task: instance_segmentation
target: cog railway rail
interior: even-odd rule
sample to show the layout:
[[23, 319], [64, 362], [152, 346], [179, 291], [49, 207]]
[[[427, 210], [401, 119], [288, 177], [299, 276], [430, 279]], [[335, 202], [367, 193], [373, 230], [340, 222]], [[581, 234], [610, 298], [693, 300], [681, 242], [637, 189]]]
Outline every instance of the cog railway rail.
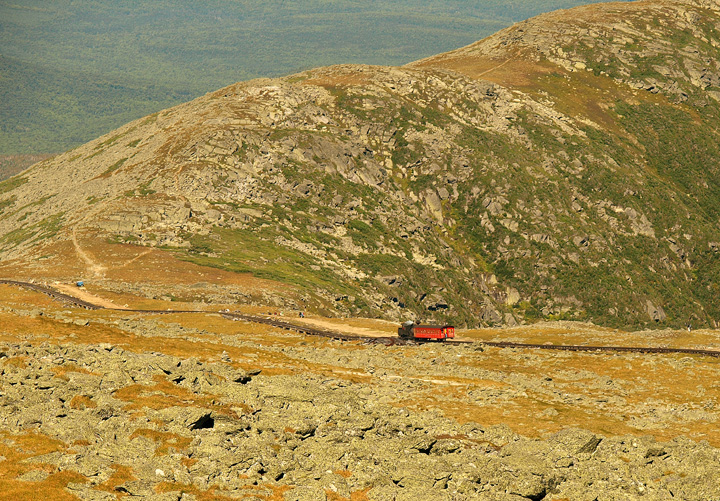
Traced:
[[[218, 313], [225, 318], [263, 324], [286, 330], [290, 330], [303, 334], [328, 338], [344, 341], [360, 341], [373, 344], [396, 345], [417, 345], [432, 342], [415, 339], [406, 339], [393, 336], [372, 336], [350, 335], [332, 331], [294, 324], [290, 322], [254, 315], [248, 315], [235, 312], [218, 312], [202, 310], [158, 310], [118, 309], [114, 311], [133, 313], [158, 314], [193, 313]], [[720, 352], [711, 350], [656, 347], [596, 346], [580, 345], [567, 345], [535, 344], [507, 342], [474, 341], [466, 340], [449, 339], [442, 342], [444, 344], [476, 344], [501, 348], [556, 350], [563, 351], [586, 352], [641, 353], [650, 354], [675, 354], [698, 355], [720, 358]], [[12, 285], [40, 292], [65, 303], [90, 310], [113, 309], [97, 305], [58, 291], [49, 287], [35, 283], [0, 279], [0, 284]]]
[[102, 307], [60, 292], [49, 287], [34, 283], [0, 279], [0, 284], [14, 285], [20, 287], [28, 289], [45, 294], [62, 302], [90, 310], [95, 310], [104, 309]]

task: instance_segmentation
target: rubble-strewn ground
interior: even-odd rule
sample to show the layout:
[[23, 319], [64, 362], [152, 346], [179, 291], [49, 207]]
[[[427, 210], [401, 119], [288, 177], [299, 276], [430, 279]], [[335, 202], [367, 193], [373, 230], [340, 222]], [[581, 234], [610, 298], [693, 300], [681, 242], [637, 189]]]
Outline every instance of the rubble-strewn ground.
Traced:
[[[136, 495], [161, 499], [305, 499], [309, 500], [416, 499], [705, 499], [719, 498], [720, 434], [717, 430], [718, 359], [672, 355], [562, 353], [488, 348], [472, 345], [386, 346], [318, 339], [224, 318], [214, 313], [153, 315], [110, 310], [88, 311], [69, 308], [36, 293], [0, 285], [0, 499], [113, 499]], [[464, 336], [487, 339], [617, 344], [620, 332], [569, 323], [512, 329], [463, 332]], [[669, 332], [624, 334], [625, 344], [672, 344], [672, 340], [713, 347], [720, 343], [718, 332]], [[385, 322], [354, 320], [345, 323], [356, 329], [389, 330]], [[344, 322], [316, 319], [342, 327]]]

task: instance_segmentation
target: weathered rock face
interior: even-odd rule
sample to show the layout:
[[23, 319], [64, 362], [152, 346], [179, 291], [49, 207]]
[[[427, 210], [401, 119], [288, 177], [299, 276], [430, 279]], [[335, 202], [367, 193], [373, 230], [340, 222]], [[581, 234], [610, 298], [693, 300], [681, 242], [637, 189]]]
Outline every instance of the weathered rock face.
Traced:
[[240, 83], [128, 125], [89, 144], [38, 165], [0, 186], [0, 256], [25, 261], [41, 256], [61, 262], [68, 257], [48, 255], [44, 243], [92, 235], [121, 242], [172, 249], [195, 262], [236, 271], [249, 271], [293, 285], [334, 311], [379, 315], [396, 319], [410, 316], [472, 325], [522, 322], [539, 318], [589, 319], [611, 325], [714, 323], [720, 316], [716, 295], [720, 193], [717, 137], [720, 113], [717, 27], [720, 17], [716, 2], [656, 1], [592, 6], [549, 14], [516, 25], [474, 45], [399, 68], [348, 65], [317, 69], [284, 78]]
[[53, 445], [51, 453], [30, 454], [20, 481], [43, 483], [51, 470], [56, 478], [72, 478], [65, 488], [82, 499], [113, 499], [120, 494], [182, 500], [182, 493], [212, 492], [231, 497], [251, 493], [292, 500], [349, 498], [364, 492], [368, 499], [595, 499], [610, 495], [649, 499], [712, 499], [720, 496], [716, 475], [720, 465], [719, 450], [681, 438], [664, 444], [647, 437], [604, 437], [579, 429], [566, 429], [544, 440], [531, 440], [515, 434], [506, 425], [459, 424], [432, 412], [420, 413], [380, 403], [387, 398], [377, 386], [312, 375], [264, 376], [260, 370], [237, 370], [230, 361], [211, 363], [154, 353], [141, 355], [109, 344], [84, 346], [48, 343], [40, 345], [1, 343], [0, 348], [0, 424], [7, 447], [27, 436], [44, 437]]

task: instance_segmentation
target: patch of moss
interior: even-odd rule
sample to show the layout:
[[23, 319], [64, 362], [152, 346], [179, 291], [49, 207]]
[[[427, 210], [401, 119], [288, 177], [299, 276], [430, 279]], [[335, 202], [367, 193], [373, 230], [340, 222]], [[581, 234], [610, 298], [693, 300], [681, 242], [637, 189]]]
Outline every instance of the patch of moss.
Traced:
[[14, 204], [16, 200], [15, 196], [10, 197], [10, 198], [0, 201], [0, 214], [2, 214], [7, 207], [9, 207]]
[[26, 177], [13, 177], [0, 183], [0, 194], [6, 193], [15, 189], [29, 181]]
[[104, 177], [108, 176], [121, 167], [128, 159], [129, 158], [121, 158], [105, 170], [101, 175], [101, 177]]
[[254, 276], [313, 290], [322, 290], [336, 292], [347, 292], [351, 290], [338, 275], [326, 267], [319, 267], [315, 258], [300, 251], [277, 245], [274, 241], [276, 235], [268, 229], [263, 235], [247, 230], [216, 228], [210, 236], [195, 235], [190, 238], [191, 245], [190, 250], [174, 250], [181, 258], [204, 266], [208, 266], [240, 273], [250, 273]]

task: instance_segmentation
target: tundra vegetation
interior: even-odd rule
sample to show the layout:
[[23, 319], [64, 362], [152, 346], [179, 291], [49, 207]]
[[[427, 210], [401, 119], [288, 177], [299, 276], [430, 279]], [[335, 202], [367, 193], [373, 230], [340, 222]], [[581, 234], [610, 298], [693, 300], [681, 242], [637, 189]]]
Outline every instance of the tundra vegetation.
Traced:
[[[111, 499], [126, 496], [171, 499], [363, 500], [720, 499], [719, 385], [716, 358], [695, 353], [580, 352], [499, 348], [479, 341], [511, 341], [555, 345], [662, 346], [720, 351], [718, 288], [720, 281], [719, 210], [720, 4], [713, 0], [657, 0], [585, 6], [535, 17], [468, 46], [402, 66], [336, 65], [229, 85], [194, 100], [139, 119], [0, 182], [0, 277], [42, 282], [107, 308], [82, 310], [13, 284], [0, 284], [0, 492], [12, 498]], [[382, 345], [370, 341], [397, 332], [398, 319], [454, 323], [466, 344]], [[306, 336], [220, 313], [229, 308], [363, 337], [346, 341]]]

